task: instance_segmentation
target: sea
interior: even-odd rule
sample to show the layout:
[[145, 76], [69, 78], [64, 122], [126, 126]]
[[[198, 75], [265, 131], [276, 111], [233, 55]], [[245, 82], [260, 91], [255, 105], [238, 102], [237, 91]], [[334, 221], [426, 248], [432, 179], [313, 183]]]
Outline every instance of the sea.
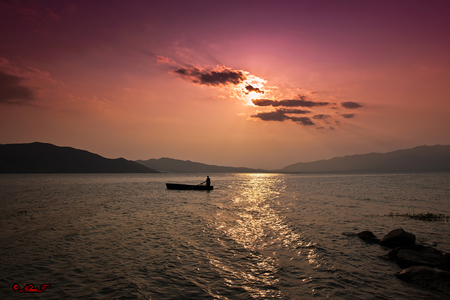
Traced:
[[[450, 215], [450, 173], [339, 174], [162, 174], [0, 174], [0, 299], [295, 299], [447, 299], [448, 296], [401, 281], [395, 275], [401, 268], [385, 257], [390, 249], [361, 241], [355, 234], [369, 229], [380, 239], [393, 229], [401, 228], [416, 235], [416, 242], [450, 253], [450, 223], [446, 221], [426, 221], [391, 215], [429, 213]], [[206, 175], [210, 176], [214, 191], [175, 191], [166, 189], [165, 182], [197, 184], [205, 180]]]

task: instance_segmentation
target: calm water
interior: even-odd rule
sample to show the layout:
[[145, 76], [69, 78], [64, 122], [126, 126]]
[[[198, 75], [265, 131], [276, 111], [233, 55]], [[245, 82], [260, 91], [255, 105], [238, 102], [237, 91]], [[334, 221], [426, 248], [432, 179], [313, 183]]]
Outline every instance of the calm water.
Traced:
[[[450, 222], [428, 222], [384, 216], [390, 212], [409, 213], [443, 213], [450, 216], [450, 173], [423, 174], [351, 175], [215, 174], [211, 176], [215, 191], [171, 191], [165, 189], [165, 182], [200, 183], [207, 174], [68, 174], [0, 175], [0, 299], [52, 299], [75, 298], [98, 299], [303, 299], [444, 299], [444, 295], [416, 288], [397, 279], [394, 274], [400, 270], [395, 264], [382, 258], [389, 251], [377, 245], [367, 245], [351, 234], [370, 229], [380, 238], [393, 229], [401, 227], [417, 235], [417, 243], [436, 244], [439, 249], [450, 253]], [[37, 294], [13, 291], [14, 283], [22, 288], [27, 284], [52, 284], [44, 292]]]

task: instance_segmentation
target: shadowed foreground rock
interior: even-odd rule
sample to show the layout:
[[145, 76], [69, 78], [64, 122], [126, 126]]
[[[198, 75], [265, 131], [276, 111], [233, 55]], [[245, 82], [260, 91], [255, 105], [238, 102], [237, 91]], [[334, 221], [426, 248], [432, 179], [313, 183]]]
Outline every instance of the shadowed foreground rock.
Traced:
[[365, 231], [358, 233], [357, 236], [364, 241], [368, 243], [378, 244], [381, 241], [370, 231]]
[[433, 247], [415, 244], [416, 238], [414, 234], [406, 232], [402, 228], [393, 230], [380, 240], [370, 231], [364, 231], [357, 234], [359, 238], [368, 243], [379, 243], [379, 245], [395, 249], [391, 250], [387, 255], [390, 260], [394, 261], [402, 268], [407, 268], [396, 274], [399, 279], [422, 288], [434, 290], [447, 296], [444, 297], [450, 297], [450, 254], [441, 252]]
[[450, 296], [450, 272], [425, 266], [412, 266], [412, 267], [405, 269], [395, 275], [399, 278], [404, 281], [427, 289], [437, 290], [446, 294]]
[[414, 234], [410, 233], [407, 232], [400, 228], [401, 229], [396, 229], [389, 232], [386, 236], [382, 238], [379, 244], [382, 246], [388, 247], [389, 248], [406, 247], [414, 245], [415, 243], [416, 238]]
[[413, 266], [417, 266], [440, 267], [444, 262], [445, 255], [441, 251], [429, 246], [415, 245], [408, 248], [397, 248], [391, 251], [388, 255], [391, 260], [395, 260], [401, 268], [407, 268]]
[[444, 253], [444, 256], [439, 266], [442, 270], [450, 271], [450, 254], [446, 253]]

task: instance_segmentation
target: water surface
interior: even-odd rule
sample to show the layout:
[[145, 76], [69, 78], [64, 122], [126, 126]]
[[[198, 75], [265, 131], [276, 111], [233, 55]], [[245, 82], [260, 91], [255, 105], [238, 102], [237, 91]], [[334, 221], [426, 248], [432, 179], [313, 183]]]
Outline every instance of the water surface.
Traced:
[[[165, 182], [196, 183], [203, 182], [207, 174], [44, 174], [0, 175], [0, 255], [0, 298], [40, 298], [50, 299], [73, 298], [102, 299], [306, 299], [443, 299], [444, 295], [414, 287], [398, 280], [394, 275], [400, 268], [384, 258], [387, 248], [366, 244], [351, 234], [370, 229], [380, 238], [392, 229], [401, 227], [417, 235], [417, 243], [436, 244], [438, 249], [450, 252], [450, 224], [446, 222], [429, 222], [385, 216], [391, 212], [408, 213], [443, 213], [450, 216], [450, 173], [413, 173], [409, 174], [311, 174], [209, 174], [215, 187], [213, 191], [174, 191], [165, 189]], [[52, 284], [40, 295], [19, 293], [11, 288], [15, 283], [22, 287], [30, 283], [35, 285]]]

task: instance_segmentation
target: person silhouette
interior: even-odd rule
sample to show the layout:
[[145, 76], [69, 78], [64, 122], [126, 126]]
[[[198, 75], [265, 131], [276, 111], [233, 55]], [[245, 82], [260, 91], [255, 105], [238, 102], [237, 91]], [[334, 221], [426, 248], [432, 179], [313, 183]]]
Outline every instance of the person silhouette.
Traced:
[[207, 176], [206, 180], [205, 183], [206, 181], [206, 186], [210, 186], [210, 182], [211, 184], [209, 176]]

